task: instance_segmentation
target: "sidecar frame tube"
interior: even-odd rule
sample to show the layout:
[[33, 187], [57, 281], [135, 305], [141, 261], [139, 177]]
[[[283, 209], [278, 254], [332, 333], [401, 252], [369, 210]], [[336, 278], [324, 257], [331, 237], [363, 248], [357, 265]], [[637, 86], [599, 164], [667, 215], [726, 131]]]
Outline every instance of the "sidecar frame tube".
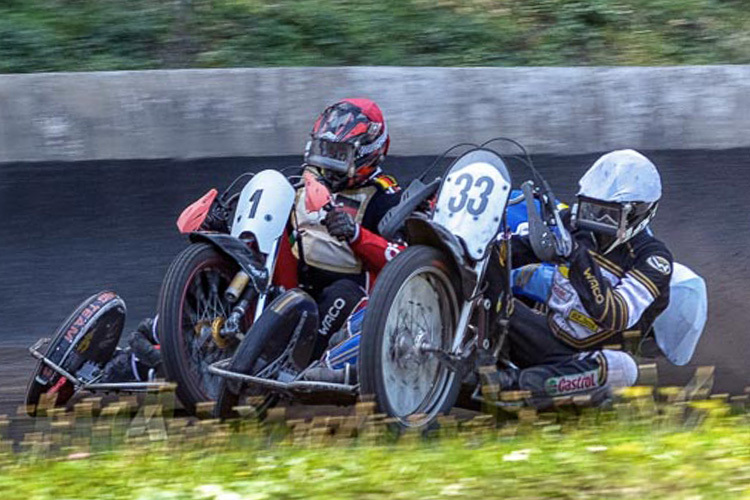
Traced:
[[227, 365], [231, 362], [231, 359], [224, 359], [209, 365], [208, 369], [209, 373], [225, 378], [263, 387], [278, 391], [290, 397], [294, 397], [295, 393], [310, 393], [328, 391], [351, 395], [357, 395], [359, 391], [359, 385], [353, 385], [311, 381], [302, 381], [282, 382], [240, 373], [226, 369]]
[[49, 339], [42, 338], [29, 348], [30, 354], [36, 359], [42, 362], [60, 375], [64, 377], [74, 385], [77, 390], [99, 391], [106, 390], [132, 392], [143, 392], [172, 387], [175, 385], [167, 382], [134, 382], [112, 383], [88, 383], [81, 380], [48, 358], [38, 350], [43, 345], [49, 341]]

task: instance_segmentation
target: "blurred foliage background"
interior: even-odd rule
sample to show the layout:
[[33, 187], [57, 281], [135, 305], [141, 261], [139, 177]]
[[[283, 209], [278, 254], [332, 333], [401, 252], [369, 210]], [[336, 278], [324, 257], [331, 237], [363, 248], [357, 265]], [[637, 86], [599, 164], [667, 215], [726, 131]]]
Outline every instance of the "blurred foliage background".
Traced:
[[85, 71], [162, 68], [314, 65], [318, 66], [361, 65], [491, 66], [556, 65], [663, 65], [733, 63], [750, 63], [750, 11], [747, 0], [382, 0], [375, 2], [339, 0], [0, 0], [0, 72]]

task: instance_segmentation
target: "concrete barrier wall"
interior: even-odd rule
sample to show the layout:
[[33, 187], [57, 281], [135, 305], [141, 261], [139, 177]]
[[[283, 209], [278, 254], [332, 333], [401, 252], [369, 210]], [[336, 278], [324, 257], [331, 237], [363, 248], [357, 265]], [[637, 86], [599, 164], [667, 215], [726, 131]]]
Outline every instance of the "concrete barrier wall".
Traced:
[[581, 153], [628, 147], [643, 149], [717, 149], [750, 146], [750, 65], [670, 68], [414, 68], [402, 67], [291, 68], [0, 75], [0, 162], [69, 160], [183, 158], [300, 154], [315, 116], [329, 103], [346, 96], [368, 96], [381, 103], [392, 134], [392, 153], [404, 155], [434, 154], [459, 141], [480, 141], [500, 134], [518, 139], [537, 153]]

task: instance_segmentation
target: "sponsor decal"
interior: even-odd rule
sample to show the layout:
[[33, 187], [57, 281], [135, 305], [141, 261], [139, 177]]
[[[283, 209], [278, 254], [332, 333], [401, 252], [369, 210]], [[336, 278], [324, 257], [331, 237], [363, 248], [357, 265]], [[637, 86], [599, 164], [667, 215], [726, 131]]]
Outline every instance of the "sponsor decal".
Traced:
[[572, 310], [569, 315], [569, 319], [574, 322], [593, 332], [598, 331], [598, 327], [594, 320], [588, 316], [576, 310]]
[[595, 388], [599, 386], [598, 373], [597, 369], [582, 373], [551, 378], [546, 380], [545, 387], [547, 394], [554, 396], [579, 392]]
[[605, 299], [604, 295], [602, 293], [599, 282], [593, 274], [590, 267], [584, 271], [584, 276], [586, 279], [593, 296], [596, 304], [600, 305], [604, 303]]
[[318, 333], [323, 336], [327, 336], [330, 332], [331, 327], [336, 319], [340, 315], [342, 310], [346, 307], [346, 301], [342, 298], [337, 298], [327, 312], [321, 323], [321, 327], [319, 328]]
[[115, 298], [116, 294], [112, 292], [106, 292], [101, 294], [90, 304], [85, 308], [64, 335], [64, 339], [69, 342], [73, 341], [87, 322], [91, 318], [109, 301]]
[[671, 265], [669, 261], [665, 258], [661, 256], [657, 255], [652, 255], [647, 259], [647, 263], [653, 268], [662, 274], [667, 275], [671, 274]]
[[551, 288], [553, 293], [559, 300], [563, 302], [567, 302], [571, 296], [571, 292], [567, 291], [563, 287], [556, 283], [553, 283]]
[[384, 145], [388, 137], [387, 127], [384, 127], [383, 132], [377, 140], [372, 143], [368, 145], [359, 146], [358, 155], [363, 156], [369, 154], [373, 152]]

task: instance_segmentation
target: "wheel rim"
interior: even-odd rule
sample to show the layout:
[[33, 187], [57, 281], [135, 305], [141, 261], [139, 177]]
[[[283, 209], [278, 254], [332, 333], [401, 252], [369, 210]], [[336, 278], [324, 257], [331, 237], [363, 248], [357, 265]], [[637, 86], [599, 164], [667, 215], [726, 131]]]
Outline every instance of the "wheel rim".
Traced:
[[386, 322], [381, 353], [385, 391], [392, 414], [407, 426], [420, 427], [431, 421], [440, 410], [452, 386], [454, 374], [441, 363], [430, 349], [450, 350], [457, 311], [457, 306], [452, 286], [446, 274], [436, 267], [427, 266], [415, 270], [402, 284], [395, 296]]
[[205, 262], [194, 270], [186, 283], [181, 303], [181, 337], [185, 355], [193, 368], [193, 372], [202, 391], [211, 400], [217, 399], [222, 378], [208, 373], [208, 365], [230, 356], [236, 348], [236, 342], [230, 342], [222, 348], [215, 340], [215, 326], [222, 323], [228, 316], [231, 311], [231, 307], [224, 298], [224, 293], [232, 278], [231, 271], [215, 262]]

